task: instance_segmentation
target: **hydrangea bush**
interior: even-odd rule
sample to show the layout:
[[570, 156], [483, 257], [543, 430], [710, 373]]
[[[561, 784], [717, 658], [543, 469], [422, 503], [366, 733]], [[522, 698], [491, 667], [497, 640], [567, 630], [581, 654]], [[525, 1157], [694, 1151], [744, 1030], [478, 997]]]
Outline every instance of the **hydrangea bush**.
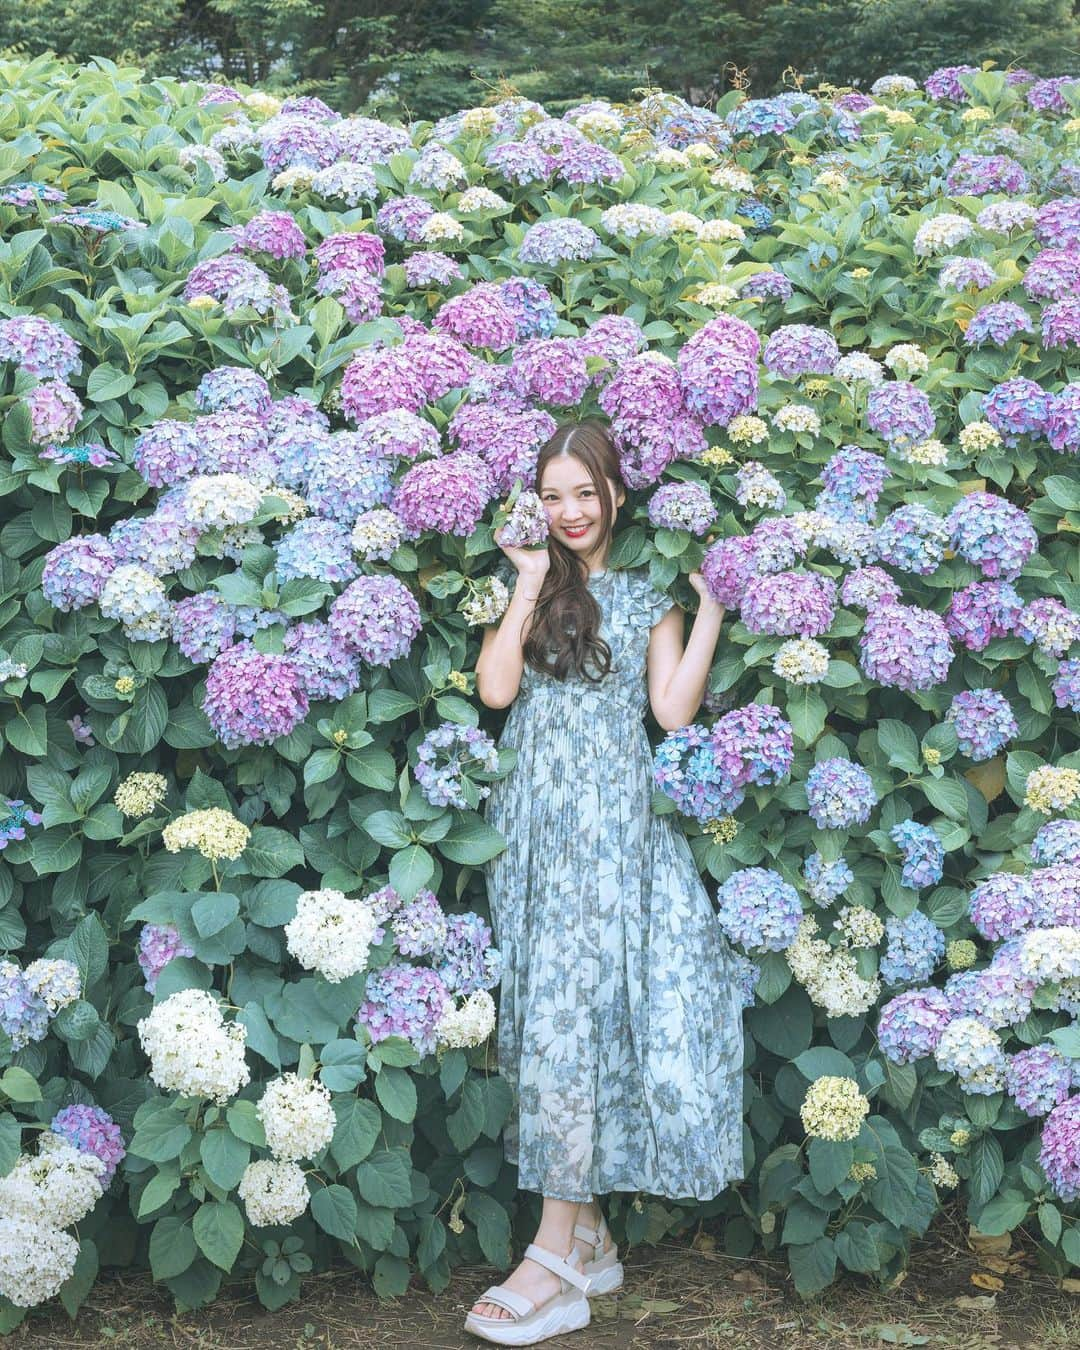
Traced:
[[291, 98], [41, 61], [0, 63], [21, 127], [0, 155], [1, 677], [0, 846], [0, 1330], [56, 1294], [74, 1314], [103, 1262], [147, 1266], [185, 1309], [212, 1301], [226, 1274], [246, 1274], [270, 1309], [298, 1297], [305, 1274], [343, 1256], [390, 1297], [418, 1276], [439, 1291], [456, 1262], [507, 1264], [519, 1201], [499, 1137], [512, 1105], [491, 1045], [501, 971], [480, 870], [505, 844], [481, 814], [491, 783], [514, 769], [472, 675], [482, 627], [507, 606], [493, 528], [539, 543], [535, 454], [568, 409], [609, 418], [631, 495], [617, 522], [611, 565], [640, 567], [691, 611], [693, 569], [728, 610], [704, 702], [692, 726], [656, 736], [654, 810], [678, 812], [726, 934], [746, 952], [745, 1181], [706, 1204], [619, 1194], [610, 1215], [620, 1238], [638, 1243], [709, 1221], [730, 1253], [783, 1247], [799, 1292], [813, 1295], [844, 1269], [891, 1281], [949, 1190], [988, 1234], [1025, 1226], [1054, 1273], [1080, 1264], [1080, 550], [1080, 326], [1074, 297], [1080, 241], [1080, 84], [955, 68], [853, 91], [728, 98], [711, 111], [665, 95], [552, 110], [518, 97], [404, 127]]

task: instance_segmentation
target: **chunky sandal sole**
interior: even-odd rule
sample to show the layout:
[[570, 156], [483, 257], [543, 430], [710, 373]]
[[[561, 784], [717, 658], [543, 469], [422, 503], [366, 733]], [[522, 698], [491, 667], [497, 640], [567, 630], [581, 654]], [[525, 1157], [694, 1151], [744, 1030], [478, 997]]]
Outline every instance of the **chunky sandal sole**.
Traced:
[[[623, 1286], [624, 1268], [617, 1255], [617, 1249], [614, 1243], [609, 1250], [592, 1260], [583, 1262], [582, 1271], [590, 1280], [587, 1298], [613, 1293]], [[575, 1225], [574, 1238], [592, 1243], [595, 1248], [602, 1247], [604, 1238], [610, 1234], [602, 1217], [598, 1229], [592, 1230], [583, 1225]]]
[[504, 1346], [521, 1346], [532, 1345], [549, 1338], [583, 1328], [591, 1322], [591, 1311], [587, 1300], [575, 1292], [557, 1296], [543, 1306], [533, 1315], [520, 1320], [481, 1317], [470, 1312], [465, 1319], [465, 1330], [486, 1341]]

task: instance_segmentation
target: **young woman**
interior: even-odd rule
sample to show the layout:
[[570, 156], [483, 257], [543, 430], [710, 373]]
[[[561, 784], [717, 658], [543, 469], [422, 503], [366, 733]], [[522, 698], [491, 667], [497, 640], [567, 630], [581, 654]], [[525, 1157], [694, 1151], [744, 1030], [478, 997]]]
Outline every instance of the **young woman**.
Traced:
[[651, 813], [651, 750], [642, 720], [647, 700], [659, 725], [668, 731], [692, 722], [700, 706], [724, 611], [709, 595], [699, 572], [689, 576], [701, 604], [684, 652], [682, 611], [649, 582], [646, 569], [619, 570], [607, 565], [615, 517], [626, 496], [614, 445], [601, 422], [563, 425], [540, 451], [535, 482], [550, 521], [546, 549], [505, 548], [501, 570], [514, 592], [499, 625], [487, 627], [476, 669], [479, 697], [490, 708], [511, 708], [499, 744], [518, 749], [517, 765], [486, 800], [486, 819], [507, 837], [507, 847], [486, 869], [493, 924], [505, 964], [500, 993], [497, 1062], [516, 1099], [505, 1133], [506, 1157], [519, 1168], [519, 1186], [544, 1196], [540, 1227], [522, 1262], [503, 1284], [488, 1289], [466, 1318], [466, 1330], [502, 1345], [528, 1344], [589, 1324], [588, 1294], [611, 1292], [622, 1284], [622, 1271], [597, 1198], [613, 1190], [709, 1200], [742, 1174], [742, 1007], [731, 957], [686, 840], [671, 816]]

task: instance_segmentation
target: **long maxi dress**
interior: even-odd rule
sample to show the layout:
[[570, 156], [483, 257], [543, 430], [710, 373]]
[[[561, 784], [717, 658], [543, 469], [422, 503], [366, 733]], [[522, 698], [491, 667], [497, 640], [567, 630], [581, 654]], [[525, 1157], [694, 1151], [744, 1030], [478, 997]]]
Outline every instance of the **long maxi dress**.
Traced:
[[[605, 569], [587, 582], [602, 611], [601, 635], [612, 649], [612, 669], [597, 686], [572, 675], [564, 682], [526, 667], [498, 744], [518, 749], [517, 765], [494, 787], [485, 805], [486, 820], [507, 838], [507, 847], [485, 867], [495, 937], [504, 957], [497, 1037], [498, 1068], [513, 1089], [514, 1105], [504, 1133], [505, 1157], [519, 1168], [519, 1188], [579, 1203], [613, 1191], [641, 1191], [671, 1198], [711, 1199], [742, 1174], [742, 1004], [736, 971], [688, 843], [673, 817], [652, 812], [651, 749], [642, 719], [647, 707], [646, 656], [651, 628], [674, 603], [648, 581], [647, 569]], [[497, 572], [512, 590], [518, 574], [504, 559]]]

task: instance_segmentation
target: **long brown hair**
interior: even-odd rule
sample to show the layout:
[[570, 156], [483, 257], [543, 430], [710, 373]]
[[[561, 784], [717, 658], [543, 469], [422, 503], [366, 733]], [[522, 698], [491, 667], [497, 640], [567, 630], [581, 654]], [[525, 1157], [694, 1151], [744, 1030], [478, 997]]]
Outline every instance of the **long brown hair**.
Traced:
[[[610, 671], [612, 652], [600, 635], [601, 609], [587, 586], [588, 569], [581, 558], [552, 536], [547, 540], [550, 563], [534, 611], [530, 631], [523, 645], [523, 659], [534, 669], [564, 680], [571, 671], [587, 681], [597, 682]], [[615, 446], [605, 425], [596, 418], [562, 424], [539, 451], [534, 486], [539, 493], [545, 467], [554, 457], [566, 455], [578, 459], [588, 474], [601, 502], [601, 535], [610, 543], [616, 511], [606, 479], [625, 489]], [[600, 673], [596, 675], [586, 668], [586, 657]]]

